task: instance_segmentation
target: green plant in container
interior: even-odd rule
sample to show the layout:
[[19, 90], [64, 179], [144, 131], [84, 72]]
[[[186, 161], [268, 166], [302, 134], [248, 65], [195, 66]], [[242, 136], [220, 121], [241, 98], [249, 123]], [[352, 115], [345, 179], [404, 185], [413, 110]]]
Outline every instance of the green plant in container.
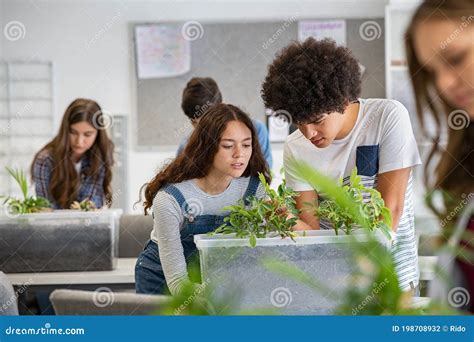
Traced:
[[[341, 301], [334, 314], [342, 315], [446, 315], [459, 314], [455, 310], [435, 301], [431, 301], [427, 306], [419, 307], [412, 305], [412, 298], [411, 293], [401, 291], [392, 254], [375, 236], [372, 232], [378, 226], [373, 222], [377, 222], [376, 211], [372, 212], [365, 207], [359, 196], [362, 188], [356, 169], [352, 173], [351, 185], [345, 187], [315, 170], [306, 163], [297, 161], [294, 166], [299, 178], [307, 182], [320, 192], [325, 194], [326, 198], [332, 203], [332, 210], [347, 216], [349, 221], [365, 229], [366, 243], [359, 243], [353, 234], [354, 243], [348, 245], [355, 268], [350, 275], [350, 286], [343, 292], [333, 291], [330, 285], [312, 277], [292, 263], [265, 259], [261, 261], [268, 270], [307, 286], [315, 291], [323, 293]], [[376, 206], [379, 210], [383, 203], [378, 199], [379, 194], [375, 193], [374, 203], [369, 205]], [[386, 224], [390, 223], [387, 218]]]
[[216, 229], [212, 234], [220, 233], [225, 234], [235, 233], [237, 238], [249, 238], [251, 247], [255, 247], [257, 242], [257, 238], [267, 237], [269, 233], [273, 233], [283, 238], [288, 237], [292, 239], [296, 236], [293, 228], [297, 220], [298, 211], [295, 207], [295, 196], [298, 194], [286, 186], [285, 181], [280, 185], [277, 190], [272, 189], [265, 179], [263, 175], [259, 173], [259, 178], [267, 194], [267, 198], [259, 198], [253, 197], [249, 199], [249, 205], [246, 205], [242, 199], [237, 205], [228, 206], [222, 209], [230, 212], [229, 216], [224, 219], [225, 223]]
[[[386, 207], [383, 199], [380, 193], [375, 189], [366, 187], [362, 184], [361, 177], [357, 175], [357, 168], [354, 168], [351, 173], [350, 180], [348, 185], [343, 185], [343, 179], [339, 179], [338, 185], [347, 195], [349, 200], [358, 205], [355, 212], [350, 211], [347, 206], [341, 206], [334, 199], [325, 197], [318, 205], [311, 203], [306, 203], [310, 210], [314, 210], [315, 215], [321, 219], [326, 219], [331, 222], [335, 230], [336, 236], [342, 229], [346, 234], [350, 234], [353, 229], [361, 225], [357, 223], [362, 218], [366, 224], [365, 227], [372, 231], [379, 229], [390, 239], [390, 235], [392, 220], [390, 210]], [[364, 201], [364, 192], [370, 195], [368, 200]]]
[[51, 211], [50, 204], [48, 200], [42, 197], [38, 197], [29, 195], [28, 190], [29, 188], [27, 179], [26, 174], [23, 170], [14, 169], [6, 167], [7, 172], [13, 177], [19, 186], [23, 195], [23, 199], [11, 197], [12, 196], [0, 196], [0, 198], [5, 198], [3, 204], [7, 206], [8, 212], [15, 215], [39, 212], [46, 211]]

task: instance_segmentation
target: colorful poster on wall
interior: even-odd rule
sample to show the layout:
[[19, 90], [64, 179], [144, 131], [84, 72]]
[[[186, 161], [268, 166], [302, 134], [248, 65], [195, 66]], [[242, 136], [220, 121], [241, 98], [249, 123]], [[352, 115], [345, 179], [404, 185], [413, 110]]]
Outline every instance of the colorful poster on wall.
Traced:
[[299, 41], [304, 41], [309, 37], [313, 37], [319, 40], [319, 39], [330, 38], [336, 41], [336, 44], [346, 46], [346, 20], [312, 20], [310, 21], [302, 21], [298, 22], [298, 37]]
[[139, 79], [161, 78], [178, 76], [189, 72], [191, 64], [190, 41], [183, 36], [181, 24], [151, 24], [149, 25], [139, 25], [135, 26], [135, 40], [137, 64], [137, 73]]

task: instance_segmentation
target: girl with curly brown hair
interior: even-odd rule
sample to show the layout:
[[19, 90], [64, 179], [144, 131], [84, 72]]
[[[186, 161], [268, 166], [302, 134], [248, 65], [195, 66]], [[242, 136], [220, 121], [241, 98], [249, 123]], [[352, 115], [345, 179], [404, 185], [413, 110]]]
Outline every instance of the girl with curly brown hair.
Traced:
[[148, 183], [144, 185], [145, 200], [144, 205], [145, 215], [151, 208], [154, 216], [154, 226], [150, 239], [137, 261], [135, 270], [136, 288], [137, 293], [160, 294], [170, 291], [172, 295], [179, 293], [184, 283], [189, 280], [198, 282], [200, 278], [194, 279], [188, 273], [188, 268], [198, 254], [193, 240], [194, 234], [204, 234], [212, 231], [222, 224], [227, 213], [221, 210], [226, 206], [237, 204], [240, 199], [246, 200], [249, 196], [263, 197], [266, 193], [258, 178], [258, 173], [263, 173], [266, 179], [270, 180], [269, 170], [261, 151], [255, 129], [249, 116], [233, 105], [220, 103], [213, 106], [203, 114], [184, 149], [169, 165], [165, 167]]

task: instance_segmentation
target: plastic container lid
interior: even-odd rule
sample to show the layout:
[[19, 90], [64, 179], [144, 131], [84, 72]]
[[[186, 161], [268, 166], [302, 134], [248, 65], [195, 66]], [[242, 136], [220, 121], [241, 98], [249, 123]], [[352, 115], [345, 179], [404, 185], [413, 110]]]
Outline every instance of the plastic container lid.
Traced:
[[122, 215], [123, 211], [122, 209], [98, 209], [100, 210], [91, 211], [67, 210], [55, 210], [51, 212], [46, 212], [23, 214], [12, 214], [0, 213], [0, 223], [11, 223], [18, 220], [53, 220], [76, 219], [83, 219], [106, 218], [118, 218]]
[[[361, 229], [353, 231], [350, 235], [346, 235], [342, 232], [339, 232], [339, 235], [335, 235], [335, 230], [325, 230], [295, 231], [299, 236], [293, 239], [289, 238], [282, 238], [278, 235], [264, 238], [257, 238], [257, 246], [276, 246], [299, 245], [324, 244], [333, 243], [348, 243], [354, 241], [355, 238], [358, 241], [363, 242], [368, 240], [367, 231]], [[202, 234], [194, 236], [194, 241], [198, 249], [201, 249], [217, 247], [249, 247], [249, 238], [238, 238], [233, 234], [217, 234], [215, 235]], [[375, 236], [382, 244], [387, 245], [389, 241], [386, 238], [380, 231], [376, 231]]]

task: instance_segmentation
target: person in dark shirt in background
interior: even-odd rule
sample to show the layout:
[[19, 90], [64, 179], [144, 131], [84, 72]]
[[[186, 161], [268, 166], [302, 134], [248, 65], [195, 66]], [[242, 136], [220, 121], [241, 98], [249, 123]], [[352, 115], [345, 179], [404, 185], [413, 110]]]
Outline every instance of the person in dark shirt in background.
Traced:
[[[190, 121], [194, 129], [199, 119], [210, 107], [223, 101], [221, 92], [215, 80], [208, 77], [193, 77], [187, 84], [183, 91], [181, 108]], [[258, 138], [263, 155], [268, 164], [269, 168], [271, 169], [273, 162], [270, 141], [269, 143], [268, 131], [265, 125], [260, 121], [253, 119], [253, 123], [256, 128]], [[177, 153], [178, 154], [183, 150], [190, 136], [186, 136], [180, 143]]]

